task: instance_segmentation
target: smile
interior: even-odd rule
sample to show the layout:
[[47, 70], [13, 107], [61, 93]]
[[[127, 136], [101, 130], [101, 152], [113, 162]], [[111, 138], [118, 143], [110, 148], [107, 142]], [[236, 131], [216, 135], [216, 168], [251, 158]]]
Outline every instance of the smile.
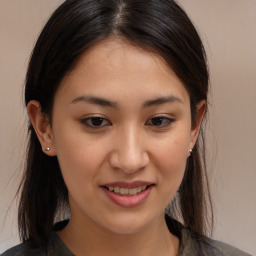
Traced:
[[149, 182], [136, 181], [134, 182], [117, 182], [105, 184], [101, 186], [101, 187], [109, 199], [115, 204], [122, 207], [133, 207], [138, 206], [144, 203], [149, 196], [151, 192], [155, 185]]
[[133, 188], [129, 188], [115, 187], [104, 187], [108, 190], [117, 194], [125, 196], [126, 195], [138, 195], [136, 194], [140, 193], [146, 189], [148, 187], [145, 185], [143, 186], [141, 186]]

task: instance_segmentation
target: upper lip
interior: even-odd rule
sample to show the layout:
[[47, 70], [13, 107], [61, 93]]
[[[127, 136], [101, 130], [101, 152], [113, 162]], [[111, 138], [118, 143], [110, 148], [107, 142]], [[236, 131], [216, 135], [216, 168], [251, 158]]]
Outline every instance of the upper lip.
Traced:
[[146, 186], [153, 185], [153, 183], [152, 182], [142, 181], [136, 181], [130, 182], [122, 181], [118, 181], [116, 182], [112, 182], [101, 185], [103, 187], [112, 187], [129, 188], [134, 188], [142, 186]]

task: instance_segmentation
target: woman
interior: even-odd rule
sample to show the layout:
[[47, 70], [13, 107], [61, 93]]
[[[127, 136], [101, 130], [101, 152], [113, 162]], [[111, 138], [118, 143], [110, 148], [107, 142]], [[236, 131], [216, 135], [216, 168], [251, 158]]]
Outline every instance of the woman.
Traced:
[[9, 250], [4, 255], [227, 255], [248, 255], [223, 243], [210, 240], [206, 235], [211, 228], [211, 205], [204, 163], [203, 132], [202, 125], [207, 109], [208, 73], [203, 45], [193, 25], [182, 9], [173, 0], [66, 0], [54, 13], [43, 30], [36, 44], [28, 68], [25, 91], [26, 106], [30, 118], [29, 133], [30, 137], [28, 149], [26, 172], [21, 187], [21, 196], [19, 210], [19, 227], [23, 244]]

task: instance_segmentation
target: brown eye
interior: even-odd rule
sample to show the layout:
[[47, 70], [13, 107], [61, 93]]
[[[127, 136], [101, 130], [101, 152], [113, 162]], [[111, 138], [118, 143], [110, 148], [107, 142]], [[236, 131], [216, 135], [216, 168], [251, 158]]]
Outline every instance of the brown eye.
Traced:
[[81, 120], [82, 123], [89, 127], [94, 128], [99, 128], [104, 127], [108, 125], [110, 125], [110, 123], [107, 119], [100, 117], [91, 117]]
[[170, 125], [171, 123], [175, 121], [176, 120], [163, 116], [157, 116], [152, 118], [148, 121], [147, 121], [146, 125], [149, 125], [158, 127], [162, 127]]

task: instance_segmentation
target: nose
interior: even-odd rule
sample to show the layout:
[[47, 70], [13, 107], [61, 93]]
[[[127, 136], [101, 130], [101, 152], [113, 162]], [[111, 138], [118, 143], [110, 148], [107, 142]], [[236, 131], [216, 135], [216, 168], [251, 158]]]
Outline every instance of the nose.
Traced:
[[112, 168], [118, 169], [128, 174], [144, 169], [148, 165], [149, 161], [149, 156], [145, 146], [146, 143], [145, 138], [143, 138], [135, 128], [131, 128], [120, 131], [116, 136], [113, 145], [113, 149], [111, 153], [109, 158], [109, 162]]

